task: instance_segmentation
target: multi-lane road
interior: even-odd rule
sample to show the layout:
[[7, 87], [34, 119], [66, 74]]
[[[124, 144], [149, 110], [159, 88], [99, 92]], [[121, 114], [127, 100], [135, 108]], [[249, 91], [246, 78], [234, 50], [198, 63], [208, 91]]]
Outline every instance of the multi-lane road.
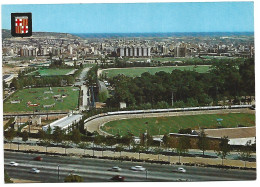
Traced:
[[[183, 173], [171, 172], [179, 167], [177, 166], [142, 163], [136, 163], [123, 161], [123, 162], [107, 160], [73, 157], [62, 157], [41, 155], [43, 159], [42, 161], [34, 161], [33, 158], [40, 155], [33, 154], [4, 151], [4, 159], [5, 169], [11, 178], [30, 180], [40, 182], [63, 182], [64, 178], [71, 173], [79, 175], [83, 177], [84, 182], [106, 182], [111, 181], [110, 178], [116, 175], [120, 175], [125, 177], [125, 181], [133, 182], [136, 181], [175, 181], [179, 180], [198, 181], [209, 181], [232, 180], [256, 180], [256, 171], [230, 170], [226, 170], [215, 168], [191, 167], [184, 166], [187, 172]], [[129, 168], [136, 165], [140, 165], [146, 168], [148, 170], [139, 172], [131, 171]], [[118, 166], [122, 168], [121, 172], [106, 171], [113, 166]], [[38, 168], [41, 172], [37, 174], [30, 173], [31, 168]], [[20, 166], [8, 166], [11, 161], [17, 162]]]

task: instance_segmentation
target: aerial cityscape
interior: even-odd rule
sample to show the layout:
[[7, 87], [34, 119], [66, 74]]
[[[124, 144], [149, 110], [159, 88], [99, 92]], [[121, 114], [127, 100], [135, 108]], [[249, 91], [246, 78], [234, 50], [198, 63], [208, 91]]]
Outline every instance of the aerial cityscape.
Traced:
[[[256, 134], [255, 111], [255, 54], [253, 2], [217, 2], [189, 3], [84, 4], [2, 5], [2, 73], [4, 149], [4, 183], [116, 182], [183, 182], [206, 181], [239, 181], [256, 180]], [[15, 17], [11, 22], [11, 13], [22, 13]], [[28, 12], [32, 15], [32, 26], [30, 22]], [[67, 10], [71, 11], [69, 16], [64, 14]], [[30, 28], [33, 35], [28, 36]]]

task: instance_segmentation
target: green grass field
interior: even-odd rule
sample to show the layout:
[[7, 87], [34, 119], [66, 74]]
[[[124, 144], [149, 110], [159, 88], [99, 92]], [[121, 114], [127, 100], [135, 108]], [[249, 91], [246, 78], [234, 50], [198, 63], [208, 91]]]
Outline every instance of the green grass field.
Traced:
[[38, 71], [40, 75], [43, 76], [48, 76], [61, 75], [65, 75], [75, 69], [60, 69], [56, 68], [58, 69], [40, 69], [37, 71], [35, 71], [27, 75], [36, 75], [36, 74]]
[[[204, 61], [200, 58], [186, 58], [180, 57], [182, 58], [174, 57], [154, 57], [150, 59], [154, 61], [167, 62], [171, 62], [180, 61], [184, 62], [189, 61], [202, 61], [200, 62]], [[146, 61], [151, 58], [126, 58], [127, 60], [133, 62], [142, 61]]]
[[107, 74], [108, 77], [113, 77], [119, 74], [123, 74], [127, 76], [134, 77], [140, 76], [141, 74], [145, 72], [149, 72], [150, 74], [154, 74], [157, 72], [163, 71], [171, 74], [172, 70], [177, 69], [184, 71], [184, 70], [191, 71], [195, 70], [196, 72], [201, 73], [205, 73], [209, 70], [210, 66], [196, 66], [198, 67], [190, 66], [173, 66], [171, 67], [158, 67], [150, 68], [146, 67], [142, 68], [125, 68], [115, 69], [105, 70], [101, 73], [106, 74]]
[[255, 114], [237, 113], [230, 113], [228, 114], [207, 114], [197, 115], [181, 116], [163, 117], [145, 118], [123, 119], [125, 120], [112, 121], [105, 124], [102, 128], [102, 130], [115, 135], [115, 134], [120, 133], [121, 136], [127, 134], [128, 130], [132, 132], [135, 136], [139, 136], [140, 133], [144, 133], [147, 127], [149, 133], [153, 135], [158, 135], [160, 130], [160, 134], [162, 135], [166, 133], [177, 133], [179, 129], [184, 128], [198, 129], [201, 128], [217, 128], [218, 124], [216, 119], [220, 118], [223, 119], [221, 125], [226, 128], [237, 127], [238, 123], [245, 126], [255, 126]]
[[[53, 93], [43, 93], [46, 91], [50, 91], [50, 90], [49, 86], [48, 88], [36, 88], [26, 89], [20, 90], [16, 92], [8, 99], [4, 102], [3, 107], [4, 112], [18, 112], [25, 111], [23, 112], [37, 110], [41, 111], [46, 110], [50, 111], [51, 110], [72, 110], [77, 108], [78, 106], [78, 100], [79, 92], [78, 88], [74, 87], [53, 87], [51, 88]], [[56, 95], [60, 95], [62, 96], [63, 94], [67, 96], [65, 97], [60, 100], [55, 100], [53, 96]], [[44, 108], [43, 105], [50, 105], [52, 104], [55, 103], [55, 106], [50, 108]], [[39, 104], [39, 106], [28, 106], [27, 104], [30, 100], [32, 104]], [[11, 101], [15, 101], [13, 100], [20, 100], [20, 103], [11, 104], [10, 100]]]

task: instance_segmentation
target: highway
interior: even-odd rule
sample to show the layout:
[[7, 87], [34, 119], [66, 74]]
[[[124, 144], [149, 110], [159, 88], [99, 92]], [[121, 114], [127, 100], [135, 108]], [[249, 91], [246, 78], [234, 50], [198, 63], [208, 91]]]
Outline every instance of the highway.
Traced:
[[[84, 182], [109, 182], [111, 177], [118, 175], [124, 176], [126, 182], [157, 181], [168, 181], [166, 182], [182, 180], [185, 181], [218, 181], [255, 180], [256, 178], [256, 171], [228, 170], [213, 168], [193, 167], [183, 166], [187, 172], [183, 173], [171, 172], [179, 167], [177, 166], [143, 163], [138, 163], [123, 161], [123, 162], [107, 160], [87, 158], [71, 157], [51, 156], [41, 155], [43, 159], [42, 161], [34, 161], [33, 158], [40, 155], [34, 154], [4, 151], [4, 161], [5, 169], [11, 178], [30, 180], [40, 182], [48, 182], [53, 183], [58, 182], [62, 182], [67, 175], [71, 173], [79, 175], [83, 178]], [[140, 165], [146, 168], [147, 172], [145, 171], [137, 172], [129, 170], [130, 166]], [[121, 172], [106, 171], [113, 166], [118, 166], [122, 168]], [[42, 171], [38, 174], [34, 174], [29, 172], [34, 167]], [[8, 166], [11, 161], [17, 162], [20, 166]], [[58, 173], [58, 164], [59, 166], [59, 176]]]

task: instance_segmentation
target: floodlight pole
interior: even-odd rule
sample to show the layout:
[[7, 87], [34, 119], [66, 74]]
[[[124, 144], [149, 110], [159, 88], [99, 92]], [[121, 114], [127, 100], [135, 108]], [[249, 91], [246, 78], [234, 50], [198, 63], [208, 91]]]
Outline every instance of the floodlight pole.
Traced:
[[59, 169], [60, 165], [58, 165], [58, 183], [60, 179], [59, 173]]

